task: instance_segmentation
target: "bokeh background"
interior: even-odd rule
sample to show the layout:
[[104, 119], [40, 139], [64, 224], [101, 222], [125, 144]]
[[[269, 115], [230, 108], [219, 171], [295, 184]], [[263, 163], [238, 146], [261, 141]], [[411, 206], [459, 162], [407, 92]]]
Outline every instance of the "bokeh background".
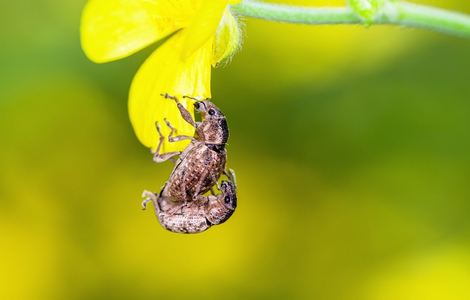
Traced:
[[[127, 116], [127, 94], [133, 75], [156, 45], [127, 59], [103, 65], [90, 63], [79, 48], [79, 19], [85, 0], [26, 0], [1, 3], [0, 20], [0, 299], [11, 299], [415, 299], [470, 299], [470, 40], [401, 27], [307, 26], [271, 23], [259, 20], [245, 20], [245, 44], [230, 64], [213, 72], [213, 99], [227, 115], [230, 127], [229, 165], [236, 170], [239, 189], [239, 207], [229, 222], [198, 235], [178, 235], [162, 230], [152, 211], [140, 210], [140, 195], [143, 189], [158, 190], [170, 173], [172, 164], [154, 165], [148, 151], [136, 140]], [[427, 0], [417, 1], [470, 13], [469, 1]], [[294, 4], [315, 5], [342, 5], [342, 1], [289, 1]]]

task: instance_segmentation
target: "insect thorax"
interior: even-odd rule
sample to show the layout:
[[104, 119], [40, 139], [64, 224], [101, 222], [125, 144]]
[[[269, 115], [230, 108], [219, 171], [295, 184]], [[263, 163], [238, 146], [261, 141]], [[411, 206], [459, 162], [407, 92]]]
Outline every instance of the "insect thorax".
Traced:
[[207, 120], [201, 123], [196, 132], [199, 140], [204, 142], [207, 144], [226, 144], [228, 140], [229, 134], [228, 126], [225, 118], [219, 118], [221, 119]]

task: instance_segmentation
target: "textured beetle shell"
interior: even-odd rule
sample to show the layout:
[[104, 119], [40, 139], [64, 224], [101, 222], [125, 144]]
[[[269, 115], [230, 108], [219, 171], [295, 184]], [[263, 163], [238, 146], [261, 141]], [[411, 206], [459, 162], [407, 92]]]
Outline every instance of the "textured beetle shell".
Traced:
[[[160, 197], [158, 200], [157, 216], [160, 223], [163, 227], [170, 231], [178, 233], [197, 233], [205, 231], [213, 225], [205, 218], [205, 206], [198, 202], [178, 203], [172, 203], [172, 201], [165, 197]], [[162, 208], [166, 206], [175, 209], [175, 206], [178, 206], [176, 212], [170, 214]]]
[[217, 144], [221, 145], [227, 143], [229, 136], [228, 124], [225, 118], [219, 118], [221, 119], [212, 120], [205, 122], [200, 123], [200, 124], [196, 130], [197, 139], [206, 143], [213, 144]]
[[225, 168], [226, 160], [226, 150], [223, 148], [215, 151], [204, 143], [195, 141], [187, 147], [178, 160], [162, 193], [163, 197], [170, 197], [179, 201], [191, 201], [194, 196], [201, 195], [209, 191], [219, 178]]

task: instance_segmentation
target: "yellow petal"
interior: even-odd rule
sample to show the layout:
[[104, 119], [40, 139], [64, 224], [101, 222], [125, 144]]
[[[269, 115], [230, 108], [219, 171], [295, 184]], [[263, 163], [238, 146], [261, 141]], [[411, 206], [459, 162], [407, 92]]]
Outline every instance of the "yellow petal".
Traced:
[[93, 61], [99, 63], [115, 60], [128, 56], [185, 26], [192, 20], [192, 16], [200, 6], [200, 1], [188, 0], [90, 0], [86, 5], [83, 11], [81, 23], [81, 37], [82, 47], [87, 56]]
[[226, 8], [225, 12], [222, 19], [216, 32], [214, 44], [212, 65], [216, 66], [222, 61], [226, 59], [231, 57], [239, 48], [241, 44], [241, 30], [237, 21], [228, 8]]
[[188, 28], [188, 32], [184, 44], [184, 49], [183, 56], [186, 57], [190, 56], [197, 49], [207, 42], [207, 40], [214, 36], [228, 2], [228, 0], [204, 0], [200, 8], [195, 14], [191, 23]]
[[[153, 53], [141, 67], [132, 82], [129, 100], [129, 114], [135, 133], [142, 144], [152, 149], [157, 148], [158, 138], [154, 122], [159, 121], [164, 135], [168, 136], [169, 130], [163, 122], [163, 118], [167, 118], [178, 131], [177, 135], [193, 135], [194, 129], [182, 119], [174, 101], [162, 97], [161, 93], [167, 93], [178, 97], [183, 105], [193, 114], [193, 108], [192, 101], [184, 99], [180, 96], [186, 95], [205, 98], [210, 97], [210, 76], [213, 38], [209, 40], [191, 56], [184, 61], [181, 56], [183, 41], [187, 33], [184, 29], [174, 35]], [[161, 152], [181, 151], [189, 142], [169, 143], [166, 138]]]

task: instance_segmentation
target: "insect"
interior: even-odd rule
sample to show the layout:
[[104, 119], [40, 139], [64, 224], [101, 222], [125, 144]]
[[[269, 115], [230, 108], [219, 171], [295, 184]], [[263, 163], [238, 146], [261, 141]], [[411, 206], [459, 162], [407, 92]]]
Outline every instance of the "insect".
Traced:
[[175, 142], [190, 138], [191, 142], [183, 152], [173, 152], [161, 154], [159, 152], [164, 141], [164, 137], [161, 132], [159, 124], [156, 123], [157, 131], [160, 137], [159, 143], [154, 154], [154, 161], [158, 163], [165, 161], [179, 154], [179, 158], [176, 162], [173, 170], [162, 192], [162, 196], [171, 198], [175, 201], [191, 201], [210, 190], [218, 180], [225, 168], [227, 154], [225, 147], [229, 134], [227, 122], [224, 115], [213, 103], [206, 99], [201, 101], [191, 98], [196, 101], [194, 104], [195, 109], [201, 114], [202, 121], [198, 122], [194, 121], [190, 114], [183, 106], [176, 97], [164, 94], [164, 98], [173, 99], [176, 103], [178, 108], [184, 120], [195, 127], [195, 137], [181, 135], [175, 136], [176, 129], [165, 119], [165, 123], [171, 130], [167, 140], [170, 142]]
[[228, 181], [223, 180], [218, 188], [222, 192], [218, 195], [199, 196], [193, 202], [176, 202], [169, 198], [148, 191], [144, 191], [143, 196], [148, 201], [153, 201], [156, 214], [161, 225], [168, 230], [177, 233], [197, 233], [202, 232], [210, 228], [211, 226], [220, 224], [228, 220], [233, 213], [237, 205], [237, 201], [235, 177], [233, 170], [229, 170]]

